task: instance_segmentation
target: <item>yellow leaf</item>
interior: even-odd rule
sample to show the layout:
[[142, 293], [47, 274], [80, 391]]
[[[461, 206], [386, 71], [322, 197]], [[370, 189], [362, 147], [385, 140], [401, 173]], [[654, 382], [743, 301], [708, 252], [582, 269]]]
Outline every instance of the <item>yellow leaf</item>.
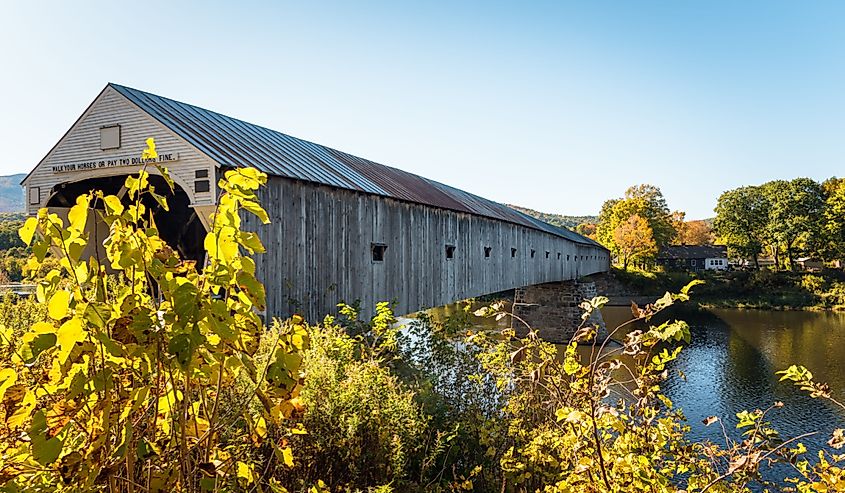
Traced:
[[85, 228], [88, 215], [88, 209], [90, 197], [86, 194], [77, 197], [75, 205], [70, 210], [68, 214], [69, 228], [73, 229], [81, 233]]
[[103, 198], [107, 211], [109, 215], [119, 215], [123, 213], [124, 208], [119, 198], [112, 195], [110, 195]]
[[146, 139], [147, 148], [143, 150], [142, 155], [142, 159], [157, 159], [158, 155], [156, 151], [155, 139], [151, 137]]
[[2, 402], [4, 396], [7, 389], [13, 385], [14, 385], [17, 380], [17, 374], [14, 369], [9, 368], [5, 368], [0, 371], [0, 402]]
[[48, 305], [48, 315], [55, 320], [60, 320], [67, 316], [69, 309], [69, 305], [71, 293], [67, 291], [61, 290], [55, 293], [51, 298]]
[[254, 477], [253, 472], [249, 465], [245, 464], [244, 462], [238, 461], [237, 464], [237, 477], [242, 478], [246, 480], [248, 484], [252, 484], [254, 481]]
[[10, 345], [14, 334], [14, 330], [10, 327], [8, 328], [1, 324], [0, 325], [0, 347], [4, 347]]
[[37, 227], [38, 221], [35, 217], [29, 217], [19, 231], [19, 235], [21, 239], [26, 245], [30, 245], [35, 232]]
[[166, 394], [158, 399], [157, 408], [158, 415], [169, 415], [177, 406], [178, 402], [182, 399], [182, 392], [171, 388]]
[[293, 455], [292, 451], [290, 447], [285, 447], [282, 449], [283, 459], [285, 464], [289, 467], [294, 467]]
[[198, 438], [202, 437], [209, 430], [210, 426], [208, 421], [201, 417], [198, 416], [185, 422], [185, 435], [189, 437], [193, 437]]
[[35, 407], [36, 399], [34, 392], [27, 390], [25, 395], [19, 406], [13, 414], [8, 418], [6, 423], [9, 428], [17, 428], [24, 424], [31, 414]]
[[59, 350], [58, 357], [60, 362], [64, 363], [76, 343], [84, 341], [87, 335], [80, 320], [75, 317], [62, 324], [56, 334]]
[[256, 421], [255, 426], [255, 431], [257, 435], [261, 438], [265, 438], [267, 435], [267, 427], [265, 419], [263, 417], [259, 417]]

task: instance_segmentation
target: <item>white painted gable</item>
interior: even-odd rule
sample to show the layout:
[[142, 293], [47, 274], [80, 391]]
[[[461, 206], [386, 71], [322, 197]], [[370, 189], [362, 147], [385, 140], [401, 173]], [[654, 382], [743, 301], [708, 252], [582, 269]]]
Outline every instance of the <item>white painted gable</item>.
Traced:
[[[107, 86], [59, 142], [24, 180], [28, 205], [26, 210], [32, 215], [38, 208], [46, 206], [55, 185], [97, 177], [130, 174], [138, 171], [141, 165], [131, 160], [140, 158], [147, 138], [153, 137], [160, 157], [173, 178], [186, 192], [191, 200], [191, 206], [213, 205], [216, 194], [216, 177], [215, 164], [212, 160], [161, 124], [111, 87]], [[101, 150], [101, 128], [120, 124], [120, 148]], [[195, 192], [195, 182], [199, 180], [209, 180], [208, 192]], [[207, 171], [206, 178], [197, 178], [197, 171]], [[154, 167], [148, 166], [148, 171], [156, 173]], [[165, 159], [169, 155], [172, 160]]]

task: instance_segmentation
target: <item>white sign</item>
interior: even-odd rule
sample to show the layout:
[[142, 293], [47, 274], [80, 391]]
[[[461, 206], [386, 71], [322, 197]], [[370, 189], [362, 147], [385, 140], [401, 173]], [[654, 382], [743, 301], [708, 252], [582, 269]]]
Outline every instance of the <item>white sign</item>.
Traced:
[[52, 166], [52, 170], [53, 174], [102, 169], [119, 167], [136, 166], [140, 167], [145, 164], [156, 164], [179, 161], [179, 153], [160, 153], [157, 159], [143, 159], [137, 156], [117, 157], [112, 157], [104, 159], [87, 161], [56, 165]]

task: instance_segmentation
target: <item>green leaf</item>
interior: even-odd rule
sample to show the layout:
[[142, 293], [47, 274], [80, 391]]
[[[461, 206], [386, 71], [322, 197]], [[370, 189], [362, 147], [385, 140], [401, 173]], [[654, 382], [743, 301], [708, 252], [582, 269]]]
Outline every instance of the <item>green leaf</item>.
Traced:
[[169, 211], [170, 210], [165, 197], [161, 195], [157, 194], [153, 192], [150, 192], [150, 194], [156, 201], [165, 211]]
[[240, 240], [239, 243], [247, 249], [251, 253], [264, 253], [265, 249], [260, 239], [256, 233], [250, 232], [241, 232], [239, 236]]
[[179, 334], [171, 339], [168, 345], [168, 353], [174, 356], [182, 367], [187, 367], [192, 358], [194, 347], [191, 337], [187, 334]]
[[198, 310], [197, 289], [191, 282], [184, 282], [175, 289], [173, 293], [173, 308], [179, 318], [187, 322], [193, 321], [196, 316]]
[[29, 432], [30, 439], [33, 458], [39, 463], [46, 466], [56, 461], [61, 453], [63, 445], [62, 441], [55, 437], [49, 438], [50, 431], [46, 421], [46, 417], [43, 411], [39, 410], [33, 416]]
[[240, 288], [248, 297], [259, 311], [263, 311], [265, 308], [266, 293], [263, 284], [257, 280], [254, 276], [245, 272], [237, 272], [237, 281]]

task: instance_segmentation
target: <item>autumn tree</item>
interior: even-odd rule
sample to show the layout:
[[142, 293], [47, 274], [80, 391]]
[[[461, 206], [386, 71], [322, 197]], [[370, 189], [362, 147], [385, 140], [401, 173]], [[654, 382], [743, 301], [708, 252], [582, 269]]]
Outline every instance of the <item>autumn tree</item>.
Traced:
[[642, 217], [637, 214], [634, 214], [616, 228], [613, 233], [614, 242], [617, 248], [625, 270], [627, 270], [629, 262], [634, 261], [642, 261], [652, 257], [657, 254], [657, 246], [653, 236], [653, 232], [647, 221]]
[[607, 200], [603, 205], [598, 220], [596, 231], [596, 239], [610, 250], [613, 255], [622, 258], [622, 253], [615, 241], [615, 233], [618, 227], [628, 221], [632, 216], [636, 215], [645, 220], [652, 232], [653, 240], [658, 248], [669, 243], [676, 235], [672, 216], [660, 189], [652, 185], [644, 184], [631, 187], [626, 191], [623, 198]]
[[576, 226], [575, 230], [577, 233], [589, 238], [594, 239], [596, 238], [596, 229], [597, 227], [596, 223], [581, 223]]
[[683, 234], [679, 243], [687, 245], [708, 245], [713, 243], [714, 241], [712, 228], [704, 220], [696, 220], [694, 221], [688, 221], [684, 223]]

